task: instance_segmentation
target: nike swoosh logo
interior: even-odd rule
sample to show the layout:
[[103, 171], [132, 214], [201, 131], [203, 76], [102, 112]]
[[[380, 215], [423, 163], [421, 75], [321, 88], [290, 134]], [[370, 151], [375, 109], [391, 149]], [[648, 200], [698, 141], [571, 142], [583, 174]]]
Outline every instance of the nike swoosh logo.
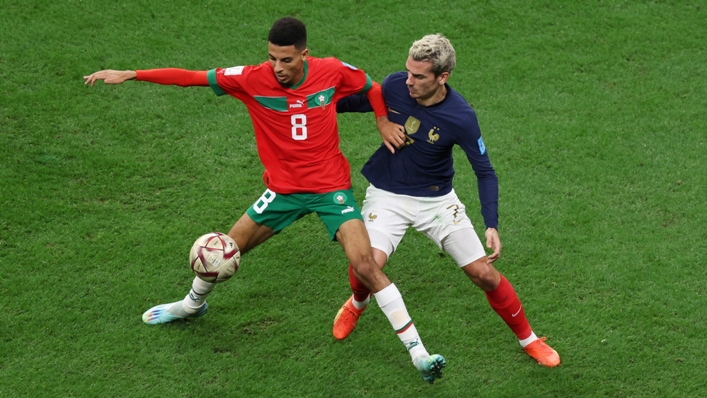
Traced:
[[400, 112], [396, 111], [389, 107], [388, 106], [388, 111], [396, 114], [400, 114]]
[[518, 315], [522, 308], [522, 305], [521, 305], [517, 312], [513, 314], [512, 313], [512, 317], [516, 317]]

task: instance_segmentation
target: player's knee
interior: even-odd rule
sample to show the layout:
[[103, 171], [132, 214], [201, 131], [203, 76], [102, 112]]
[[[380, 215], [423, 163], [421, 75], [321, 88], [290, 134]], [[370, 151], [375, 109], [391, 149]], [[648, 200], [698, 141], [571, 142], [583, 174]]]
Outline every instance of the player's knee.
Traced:
[[477, 286], [486, 291], [492, 290], [496, 288], [500, 282], [500, 275], [496, 269], [488, 262], [486, 256], [467, 265], [463, 269], [466, 274]]
[[355, 277], [367, 287], [371, 292], [375, 293], [388, 286], [391, 282], [389, 278], [388, 278], [374, 261], [371, 258], [370, 261], [352, 262]]
[[377, 273], [377, 271], [380, 272], [380, 269], [376, 263], [370, 259], [361, 259], [358, 261], [352, 261], [352, 266], [355, 274], [365, 279], [371, 277]]

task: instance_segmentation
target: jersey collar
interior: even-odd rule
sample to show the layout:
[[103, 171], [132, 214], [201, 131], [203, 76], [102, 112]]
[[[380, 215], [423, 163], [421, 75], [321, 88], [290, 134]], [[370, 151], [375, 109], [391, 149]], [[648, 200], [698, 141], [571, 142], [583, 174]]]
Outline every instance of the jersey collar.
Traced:
[[307, 77], [308, 73], [308, 61], [309, 60], [305, 59], [304, 64], [304, 73], [302, 78], [298, 83], [294, 85], [289, 87], [290, 89], [295, 90], [303, 84]]

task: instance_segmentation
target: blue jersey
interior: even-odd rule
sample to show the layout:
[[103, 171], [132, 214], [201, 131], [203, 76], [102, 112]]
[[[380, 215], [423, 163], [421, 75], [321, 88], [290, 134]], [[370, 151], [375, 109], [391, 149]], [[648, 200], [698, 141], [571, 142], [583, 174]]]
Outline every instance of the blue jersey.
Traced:
[[[398, 194], [421, 197], [432, 197], [445, 195], [451, 191], [454, 174], [452, 150], [455, 144], [463, 149], [476, 175], [482, 214], [487, 228], [498, 228], [498, 180], [485, 148], [475, 112], [460, 94], [447, 85], [447, 94], [442, 102], [429, 106], [421, 106], [410, 96], [406, 84], [407, 72], [397, 72], [386, 77], [382, 84], [383, 95], [388, 108], [388, 116], [391, 121], [404, 126], [407, 138], [405, 145], [392, 154], [383, 143], [362, 168], [362, 173], [375, 187]], [[354, 95], [341, 99], [337, 105], [337, 112], [366, 112], [373, 111], [366, 96]]]

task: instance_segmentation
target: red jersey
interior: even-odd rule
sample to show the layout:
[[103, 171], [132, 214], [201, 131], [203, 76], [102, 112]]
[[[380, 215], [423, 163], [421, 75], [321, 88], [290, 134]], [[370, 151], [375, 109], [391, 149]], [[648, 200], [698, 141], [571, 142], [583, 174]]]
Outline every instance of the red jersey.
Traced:
[[248, 109], [254, 128], [258, 152], [265, 169], [263, 179], [266, 186], [274, 192], [283, 194], [300, 193], [325, 193], [351, 187], [349, 163], [339, 148], [339, 138], [336, 114], [336, 102], [345, 96], [368, 91], [373, 83], [365, 72], [334, 58], [323, 58], [307, 57], [304, 66], [304, 76], [298, 84], [290, 87], [283, 86], [276, 80], [272, 66], [267, 62], [254, 66], [239, 66], [224, 69], [220, 68], [208, 71], [208, 82], [217, 95], [228, 94], [242, 101]]

